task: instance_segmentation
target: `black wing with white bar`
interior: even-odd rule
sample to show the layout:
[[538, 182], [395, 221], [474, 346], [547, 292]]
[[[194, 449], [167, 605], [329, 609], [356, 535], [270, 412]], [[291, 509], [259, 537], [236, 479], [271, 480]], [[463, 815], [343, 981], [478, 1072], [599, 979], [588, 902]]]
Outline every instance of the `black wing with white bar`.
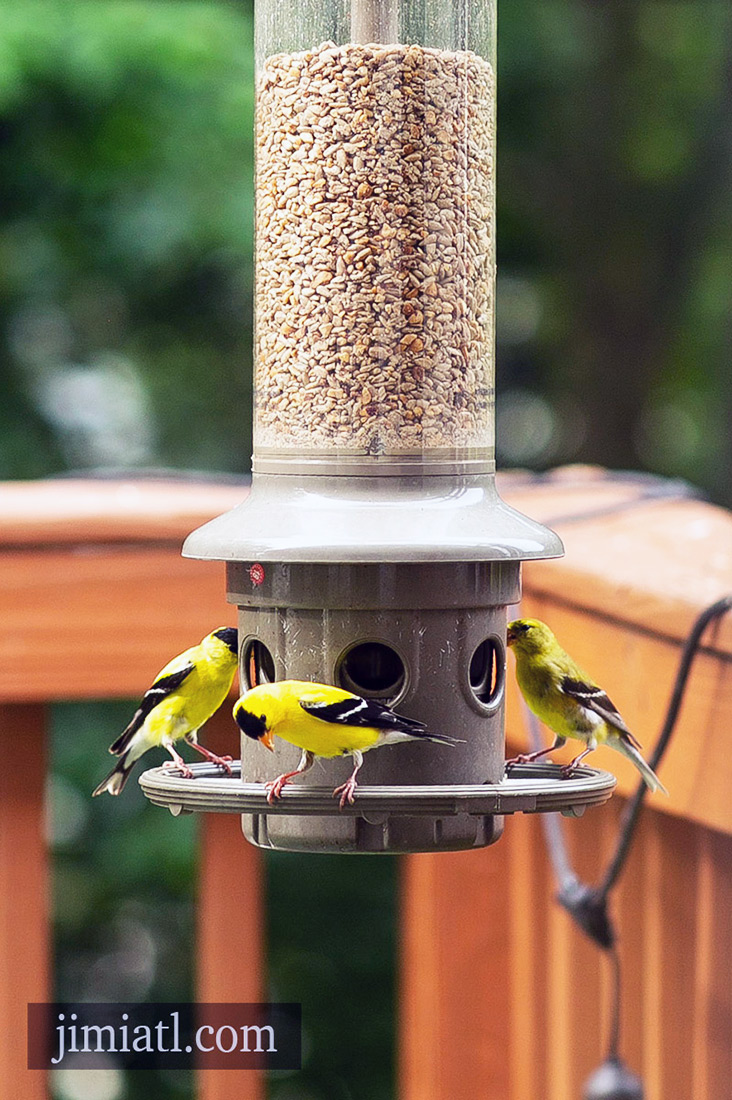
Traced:
[[146, 718], [154, 708], [174, 691], [181, 686], [194, 669], [194, 665], [188, 664], [173, 672], [158, 678], [144, 696], [130, 723], [108, 750], [115, 755], [121, 755], [126, 749], [135, 733], [139, 730]]
[[418, 733], [426, 728], [424, 723], [395, 714], [391, 709], [375, 700], [369, 700], [355, 696], [332, 702], [306, 700], [300, 699], [300, 706], [309, 714], [326, 722], [343, 725], [411, 731]]
[[603, 689], [596, 685], [590, 684], [580, 680], [564, 677], [561, 684], [562, 691], [587, 709], [595, 713], [610, 725], [614, 727], [624, 734], [636, 748], [641, 748], [640, 744], [626, 725], [614, 704]]

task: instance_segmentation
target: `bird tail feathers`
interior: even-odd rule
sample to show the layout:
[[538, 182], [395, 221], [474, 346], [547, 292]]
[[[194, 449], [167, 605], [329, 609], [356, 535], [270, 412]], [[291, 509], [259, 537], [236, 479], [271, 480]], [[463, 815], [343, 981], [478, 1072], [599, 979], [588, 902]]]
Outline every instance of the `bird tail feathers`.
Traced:
[[103, 781], [96, 787], [92, 793], [93, 798], [100, 795], [107, 790], [110, 795], [116, 796], [121, 793], [134, 766], [135, 761], [127, 762], [124, 757], [115, 766]]
[[465, 743], [463, 740], [454, 738], [446, 735], [435, 734], [429, 731], [413, 730], [411, 729], [407, 731], [410, 737], [422, 740], [426, 740], [437, 743], [454, 746], [458, 744]]
[[633, 744], [626, 740], [618, 739], [613, 745], [617, 749], [632, 762], [640, 773], [648, 789], [652, 792], [659, 790], [668, 796], [669, 793], [656, 774]]
[[130, 723], [109, 748], [110, 753], [117, 756], [121, 756], [128, 747], [134, 735], [140, 727], [141, 721], [137, 720], [140, 712], [138, 711]]

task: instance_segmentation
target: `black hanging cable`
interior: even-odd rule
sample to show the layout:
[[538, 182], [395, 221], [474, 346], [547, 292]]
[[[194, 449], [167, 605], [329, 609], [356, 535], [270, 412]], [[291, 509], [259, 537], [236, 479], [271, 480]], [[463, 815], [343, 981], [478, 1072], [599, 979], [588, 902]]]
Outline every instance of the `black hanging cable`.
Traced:
[[[696, 619], [684, 645], [666, 717], [658, 740], [648, 762], [655, 772], [665, 752], [675, 728], [687, 685], [693, 661], [699, 650], [702, 637], [709, 624], [721, 617], [732, 608], [732, 595], [720, 599], [705, 609]], [[599, 898], [605, 898], [616, 882], [623, 868], [631, 846], [637, 820], [646, 790], [645, 784], [641, 781], [633, 797], [626, 808], [616, 849], [601, 884], [596, 893]]]
[[613, 945], [610, 954], [613, 966], [613, 986], [612, 1009], [607, 1051], [607, 1058], [616, 1062], [619, 1058], [620, 1030], [621, 1013], [620, 1009], [622, 1001], [621, 993], [622, 989], [622, 976], [620, 959], [617, 946]]

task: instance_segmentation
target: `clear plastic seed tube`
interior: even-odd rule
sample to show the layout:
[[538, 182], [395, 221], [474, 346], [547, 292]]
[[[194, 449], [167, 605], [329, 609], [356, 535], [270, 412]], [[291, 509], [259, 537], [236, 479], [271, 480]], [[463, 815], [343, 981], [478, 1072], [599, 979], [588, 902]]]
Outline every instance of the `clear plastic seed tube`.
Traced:
[[445, 463], [490, 471], [493, 460], [495, 222], [495, 0], [257, 0], [255, 468], [281, 472], [298, 465], [311, 471], [398, 472], [445, 468]]

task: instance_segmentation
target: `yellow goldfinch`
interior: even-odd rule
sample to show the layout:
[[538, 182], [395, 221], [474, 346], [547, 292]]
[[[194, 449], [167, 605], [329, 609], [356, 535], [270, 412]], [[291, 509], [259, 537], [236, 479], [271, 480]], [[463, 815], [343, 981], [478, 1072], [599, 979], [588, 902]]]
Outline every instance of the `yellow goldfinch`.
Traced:
[[547, 625], [536, 619], [518, 619], [508, 624], [507, 640], [515, 655], [517, 681], [527, 705], [555, 734], [554, 744], [546, 749], [516, 758], [516, 762], [527, 762], [538, 758], [562, 746], [568, 737], [583, 740], [587, 746], [566, 769], [568, 773], [599, 744], [605, 744], [623, 754], [636, 766], [649, 790], [668, 792], [639, 752], [640, 746], [606, 693], [590, 679], [562, 648]]
[[210, 761], [231, 773], [229, 756], [219, 757], [197, 743], [197, 731], [223, 703], [230, 689], [237, 667], [238, 634], [236, 628], [226, 628], [216, 630], [169, 662], [158, 674], [143, 698], [129, 725], [108, 750], [121, 758], [110, 773], [92, 793], [96, 797], [105, 791], [119, 796], [137, 759], [153, 746], [163, 746], [174, 759], [163, 766], [177, 766], [185, 777], [191, 777], [193, 773], [173, 747], [174, 742], [182, 738]]
[[332, 793], [340, 797], [340, 808], [354, 801], [357, 774], [363, 763], [363, 753], [375, 747], [407, 740], [426, 740], [453, 746], [455, 739], [427, 732], [423, 723], [399, 715], [380, 702], [366, 699], [340, 688], [312, 682], [291, 680], [259, 685], [242, 696], [234, 706], [234, 717], [241, 730], [249, 737], [260, 742], [273, 752], [275, 735], [303, 750], [300, 762], [294, 771], [283, 774], [266, 784], [270, 803], [280, 796], [283, 788], [292, 777], [305, 772], [312, 766], [316, 757], [330, 758], [350, 754], [356, 763], [350, 778]]

